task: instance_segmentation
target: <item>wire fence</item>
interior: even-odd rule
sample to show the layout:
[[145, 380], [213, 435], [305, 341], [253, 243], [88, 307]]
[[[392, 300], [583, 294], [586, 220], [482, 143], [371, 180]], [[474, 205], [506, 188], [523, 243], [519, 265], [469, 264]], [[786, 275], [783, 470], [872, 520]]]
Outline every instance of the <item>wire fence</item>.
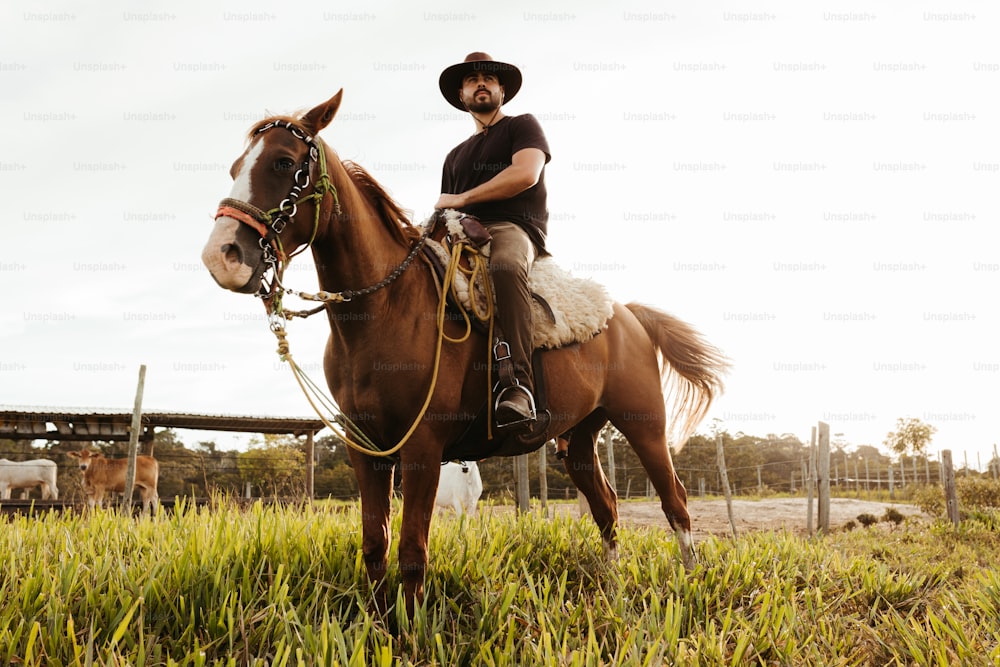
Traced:
[[[219, 490], [240, 495], [271, 496], [294, 489], [304, 490], [305, 470], [303, 464], [281, 484], [259, 483], [257, 474], [248, 475], [248, 471], [273, 464], [275, 457], [231, 450], [208, 452], [175, 448], [155, 453], [160, 466], [161, 495], [200, 496]], [[877, 492], [912, 484], [940, 485], [942, 481], [941, 465], [938, 461], [919, 460], [915, 468], [912, 461], [892, 463], [885, 460], [871, 461], [846, 457], [831, 464], [830, 483], [838, 491]], [[808, 473], [804, 455], [758, 463], [726, 466], [730, 487], [735, 496], [802, 492]], [[358, 497], [352, 472], [344, 454], [320, 449], [314, 471], [314, 494], [318, 497], [346, 500]], [[0, 448], [0, 459], [9, 459], [11, 466], [26, 459], [48, 459], [56, 462], [61, 495], [70, 498], [84, 496], [78, 465], [58, 450]], [[616, 481], [615, 489], [620, 499], [650, 498], [655, 494], [643, 467], [632, 458], [616, 456], [613, 470], [604, 456], [601, 462], [606, 475]], [[682, 457], [674, 468], [692, 496], [717, 496], [723, 493], [721, 468], [704, 462], [685, 466]], [[514, 458], [496, 458], [479, 461], [486, 496], [513, 496], [515, 491]], [[548, 499], [575, 499], [577, 491], [559, 461], [548, 455], [546, 481]], [[529, 486], [536, 490], [539, 486], [537, 465], [532, 465]], [[1000, 474], [1000, 466], [991, 461], [987, 474], [996, 479]], [[726, 451], [735, 451], [744, 445], [728, 444]], [[958, 474], [975, 475], [976, 471], [964, 468]], [[40, 497], [40, 490], [35, 488], [28, 497]], [[0, 460], [0, 479], [4, 473], [5, 462]]]

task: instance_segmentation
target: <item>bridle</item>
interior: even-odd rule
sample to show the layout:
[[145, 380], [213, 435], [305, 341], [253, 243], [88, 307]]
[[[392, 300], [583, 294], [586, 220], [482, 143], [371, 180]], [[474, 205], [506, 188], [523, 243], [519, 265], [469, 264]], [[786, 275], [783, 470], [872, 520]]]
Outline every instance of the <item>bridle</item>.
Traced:
[[[254, 134], [255, 137], [273, 128], [283, 127], [308, 146], [308, 153], [293, 176], [293, 185], [289, 193], [275, 208], [265, 211], [247, 202], [227, 197], [221, 201], [215, 217], [231, 217], [251, 227], [260, 234], [259, 245], [263, 253], [263, 261], [266, 266], [259, 290], [255, 294], [269, 304], [284, 289], [281, 283], [284, 266], [290, 259], [310, 246], [315, 239], [319, 226], [322, 201], [327, 193], [332, 193], [334, 201], [334, 214], [339, 216], [341, 212], [339, 197], [327, 170], [326, 157], [321, 140], [308, 134], [290, 121], [276, 120], [259, 127]], [[315, 210], [313, 229], [308, 242], [287, 256], [279, 236], [286, 226], [292, 222], [299, 205], [313, 199]], [[311, 184], [311, 171], [313, 162], [319, 165], [319, 176], [310, 195], [302, 194]], [[269, 268], [273, 274], [269, 285], [266, 276]]]
[[[338, 194], [328, 172], [324, 147], [321, 139], [309, 135], [293, 123], [285, 120], [276, 120], [259, 127], [253, 137], [276, 127], [283, 127], [308, 146], [308, 154], [293, 177], [293, 188], [276, 208], [265, 211], [247, 202], [228, 197], [221, 201], [215, 217], [231, 217], [260, 233], [259, 243], [266, 266], [260, 279], [262, 284], [255, 295], [262, 299], [268, 314], [269, 326], [278, 341], [278, 355], [288, 364], [307, 399], [325, 425], [350, 446], [374, 456], [392, 456], [408, 441], [426, 413], [436, 386], [443, 341], [462, 342], [471, 332], [471, 326], [463, 338], [453, 340], [445, 335], [444, 318], [450, 281], [446, 280], [442, 288], [436, 320], [438, 330], [431, 384], [423, 405], [408, 431], [395, 446], [382, 451], [366, 434], [333, 404], [306, 375], [292, 357], [287, 339], [286, 320], [292, 317], [305, 317], [325, 309], [327, 304], [343, 302], [378, 291], [396, 280], [412, 262], [425, 244], [434, 225], [429, 223], [404, 260], [379, 282], [363, 289], [309, 294], [288, 289], [280, 283], [284, 267], [291, 258], [311, 246], [318, 232], [323, 199], [330, 192], [334, 200], [334, 215], [340, 216], [342, 212]], [[308, 242], [286, 257], [279, 235], [292, 222], [300, 204], [313, 199], [315, 211], [313, 229]], [[320, 302], [320, 306], [310, 311], [288, 312], [282, 307], [281, 298], [287, 292], [303, 299]], [[323, 403], [336, 414], [333, 420], [348, 430], [352, 436], [341, 433], [337, 426], [325, 417], [317, 402]], [[302, 195], [311, 183], [310, 171], [314, 162], [319, 165], [319, 176], [310, 195]], [[269, 269], [273, 272], [272, 282], [268, 283], [266, 276]], [[353, 442], [352, 437], [362, 443]]]
[[[334, 292], [323, 291], [313, 294], [288, 289], [280, 282], [285, 266], [290, 259], [311, 246], [319, 229], [322, 202], [327, 193], [331, 193], [334, 200], [334, 216], [340, 216], [342, 212], [338, 194], [327, 169], [326, 155], [321, 138], [310, 136], [296, 125], [286, 120], [276, 120], [263, 125], [254, 132], [254, 137], [276, 127], [285, 128], [308, 146], [308, 153], [293, 176], [293, 186], [290, 192], [275, 208], [265, 211], [247, 202], [227, 197], [221, 201], [215, 217], [231, 217], [251, 227], [260, 234], [259, 245], [263, 253], [263, 261], [266, 266], [261, 276], [261, 285], [255, 295], [263, 300], [268, 313], [272, 318], [307, 317], [323, 310], [326, 303], [340, 303], [375, 292], [395, 281], [408, 267], [426, 242], [432, 226], [428, 225], [405, 259], [384, 278], [371, 286], [357, 290], [345, 290]], [[308, 242], [287, 256], [280, 241], [280, 234], [296, 215], [299, 205], [313, 199], [315, 212], [312, 232]], [[293, 294], [305, 300], [321, 302], [320, 306], [308, 311], [285, 311], [280, 303], [283, 292]], [[310, 174], [313, 162], [319, 165], [319, 176], [310, 195], [302, 195], [312, 180]], [[279, 325], [277, 321], [271, 321], [272, 330]], [[269, 269], [272, 276], [270, 283], [266, 280]]]

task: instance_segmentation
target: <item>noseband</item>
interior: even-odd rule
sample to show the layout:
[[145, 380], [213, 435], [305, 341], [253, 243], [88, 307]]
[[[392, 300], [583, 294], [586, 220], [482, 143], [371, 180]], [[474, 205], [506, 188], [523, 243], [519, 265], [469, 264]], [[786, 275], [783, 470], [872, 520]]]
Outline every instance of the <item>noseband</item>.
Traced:
[[[256, 295], [266, 300], [273, 296], [276, 286], [280, 288], [280, 281], [284, 263], [312, 244], [319, 228], [321, 203], [327, 192], [333, 195], [335, 216], [341, 213], [337, 191], [330, 179], [327, 168], [325, 151], [321, 139], [306, 134], [294, 124], [288, 121], [277, 120], [263, 125], [255, 132], [255, 136], [277, 127], [285, 128], [308, 146], [308, 153], [293, 177], [293, 186], [290, 192], [275, 208], [265, 211], [247, 202], [227, 197], [221, 201], [215, 217], [230, 217], [251, 227], [260, 234], [259, 245], [263, 254], [263, 261], [273, 272], [273, 284], [268, 285], [264, 277], [261, 278], [261, 286]], [[279, 236], [286, 226], [292, 222], [299, 205], [310, 200], [314, 200], [315, 212], [313, 230], [308, 242], [296, 252], [286, 256]], [[310, 195], [301, 194], [311, 185], [311, 169], [314, 162], [319, 165], [319, 176]]]

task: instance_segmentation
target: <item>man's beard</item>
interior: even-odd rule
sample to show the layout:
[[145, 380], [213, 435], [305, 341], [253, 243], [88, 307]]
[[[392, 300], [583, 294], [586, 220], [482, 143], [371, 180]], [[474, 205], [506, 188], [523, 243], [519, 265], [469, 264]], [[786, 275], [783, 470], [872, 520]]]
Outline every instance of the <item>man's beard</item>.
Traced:
[[476, 113], [488, 113], [494, 111], [500, 106], [493, 94], [488, 92], [488, 100], [478, 101], [478, 92], [473, 95], [471, 101], [466, 101], [466, 105], [469, 111]]

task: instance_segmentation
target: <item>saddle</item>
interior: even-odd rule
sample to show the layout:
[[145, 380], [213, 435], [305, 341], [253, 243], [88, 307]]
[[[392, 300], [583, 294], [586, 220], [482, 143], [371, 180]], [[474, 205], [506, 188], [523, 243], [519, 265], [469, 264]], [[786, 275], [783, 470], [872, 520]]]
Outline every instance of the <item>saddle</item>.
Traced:
[[[444, 451], [443, 460], [449, 460], [521, 455], [536, 450], [557, 434], [548, 432], [552, 414], [547, 410], [542, 351], [587, 341], [602, 332], [613, 313], [613, 302], [603, 286], [591, 280], [576, 278], [556, 264], [549, 255], [535, 260], [529, 276], [529, 286], [533, 299], [533, 352], [532, 359], [537, 419], [530, 432], [521, 434], [502, 434], [491, 439], [486, 401], [460, 439]], [[468, 259], [470, 254], [480, 254], [488, 260], [490, 248], [490, 232], [476, 219], [449, 209], [427, 221], [430, 227], [424, 249], [424, 258], [437, 276], [439, 295], [450, 272], [451, 284], [447, 297], [453, 309], [471, 313], [470, 322], [484, 333], [488, 332], [487, 316], [493, 304], [488, 301], [493, 292], [488, 271], [477, 270]], [[469, 253], [453, 252], [456, 247], [468, 246]], [[460, 266], [448, 268], [453, 261], [458, 261]]]
[[[583, 343], [599, 334], [606, 326], [613, 313], [613, 300], [602, 285], [592, 280], [576, 277], [558, 265], [553, 257], [547, 255], [536, 259], [529, 274], [528, 284], [533, 298], [533, 348], [538, 349], [552, 349], [576, 343]], [[424, 250], [425, 257], [438, 277], [438, 286], [440, 290], [455, 244], [469, 243], [488, 259], [490, 252], [490, 233], [476, 218], [448, 209], [424, 224], [432, 226]], [[487, 294], [493, 293], [484, 283], [490, 279], [488, 273], [473, 274], [467, 259], [463, 259], [463, 270], [456, 272], [453, 287], [448, 297], [454, 305], [471, 313], [484, 313], [488, 311]]]

